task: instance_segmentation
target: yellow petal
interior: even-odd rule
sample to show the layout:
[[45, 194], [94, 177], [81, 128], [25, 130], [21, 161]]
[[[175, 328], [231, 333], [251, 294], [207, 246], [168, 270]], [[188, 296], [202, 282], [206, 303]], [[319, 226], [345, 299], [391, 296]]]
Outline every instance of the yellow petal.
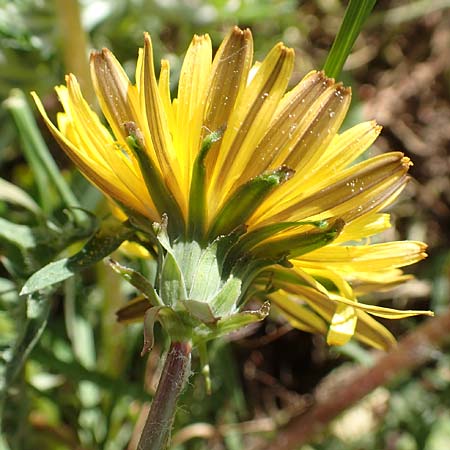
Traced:
[[212, 50], [211, 41], [208, 35], [199, 36], [195, 35], [187, 52], [181, 69], [176, 110], [176, 131], [173, 137], [177, 155], [180, 160], [180, 166], [183, 170], [182, 177], [180, 184], [185, 192], [189, 192], [191, 169], [199, 148], [202, 131], [202, 124], [207, 93], [212, 59]]
[[327, 343], [330, 345], [343, 345], [349, 341], [353, 336], [356, 328], [357, 320], [356, 310], [350, 306], [338, 304], [331, 320], [330, 327], [327, 336]]
[[291, 296], [286, 292], [282, 290], [278, 290], [270, 295], [271, 302], [275, 304], [280, 313], [296, 328], [308, 332], [325, 334], [328, 328], [323, 320], [309, 309], [303, 305], [296, 299]]
[[237, 180], [241, 179], [243, 169], [252, 156], [252, 152], [263, 135], [266, 127], [283, 95], [292, 72], [294, 55], [292, 50], [278, 44], [271, 51], [264, 60], [254, 78], [245, 90], [241, 92], [236, 102], [236, 106], [230, 118], [225, 132], [212, 179], [209, 200], [214, 212], [216, 207], [222, 204], [226, 197], [232, 193], [231, 188]]
[[142, 68], [140, 72], [139, 94], [141, 111], [147, 122], [151, 141], [161, 168], [164, 180], [180, 206], [186, 215], [187, 209], [187, 195], [182, 193], [178, 181], [182, 174], [169, 131], [168, 122], [163, 102], [160, 95], [154, 69], [153, 58], [153, 51], [150, 36], [145, 32], [145, 42], [143, 55]]
[[172, 106], [170, 90], [170, 64], [168, 60], [161, 60], [161, 65], [160, 74], [158, 82], [158, 88], [160, 95], [161, 100], [165, 110], [166, 115], [168, 122], [169, 129], [173, 136], [176, 130], [174, 114]]
[[234, 27], [221, 44], [214, 58], [209, 83], [209, 89], [206, 103], [204, 125], [209, 132], [215, 131], [220, 128], [227, 125], [230, 113], [234, 107], [236, 99], [245, 87], [253, 56], [253, 42], [250, 30], [241, 30], [237, 27]]
[[426, 246], [423, 242], [409, 241], [394, 241], [385, 243], [366, 245], [350, 245], [330, 246], [316, 250], [306, 255], [301, 256], [302, 261], [310, 261], [318, 263], [330, 268], [334, 268], [342, 272], [346, 272], [350, 274], [360, 271], [368, 272], [373, 271], [393, 269], [416, 263], [426, 257]]
[[390, 319], [401, 319], [414, 316], [421, 315], [434, 316], [433, 312], [429, 311], [419, 310], [397, 310], [395, 309], [359, 303], [356, 303], [343, 297], [330, 293], [329, 298], [334, 302], [353, 307], [364, 311], [372, 315], [383, 318]]
[[100, 164], [94, 160], [85, 152], [81, 151], [76, 147], [59, 131], [49, 119], [41, 102], [37, 95], [33, 91], [32, 95], [38, 109], [51, 133], [66, 153], [89, 180], [109, 196], [132, 209], [148, 217], [152, 220], [157, 220], [157, 216], [155, 216], [155, 210], [144, 203], [133, 194], [117, 177], [108, 167]]
[[350, 89], [338, 84], [331, 90], [325, 91], [315, 104], [311, 106], [308, 116], [309, 122], [308, 127], [302, 130], [301, 137], [292, 149], [284, 162], [287, 166], [293, 169], [297, 172], [299, 178], [303, 178], [318, 161], [319, 158], [337, 132], [343, 121], [349, 106], [351, 98], [351, 93]]
[[317, 180], [310, 176], [316, 173], [319, 180], [323, 179], [324, 174], [332, 174], [338, 170], [342, 170], [358, 158], [365, 151], [371, 146], [381, 132], [381, 126], [378, 126], [375, 121], [369, 121], [357, 125], [334, 137], [330, 144], [321, 156], [318, 162], [314, 166], [308, 177], [313, 183]]
[[393, 335], [382, 325], [376, 320], [363, 311], [356, 310], [358, 319], [355, 331], [355, 338], [368, 345], [381, 350], [387, 350], [395, 345], [396, 341]]
[[341, 233], [333, 243], [336, 244], [348, 241], [356, 241], [364, 239], [387, 230], [391, 227], [389, 214], [382, 214], [375, 212], [371, 212], [358, 218], [357, 218], [345, 226]]
[[292, 149], [301, 138], [308, 127], [313, 117], [309, 114], [313, 104], [320, 104], [319, 98], [323, 99], [322, 94], [327, 91], [332, 96], [334, 91], [334, 83], [321, 72], [313, 71], [308, 74], [294, 89], [284, 95], [264, 135], [253, 151], [252, 157], [242, 172], [245, 178], [251, 178], [267, 170], [281, 166]]
[[[271, 198], [272, 202], [266, 202], [254, 215], [252, 221], [260, 225], [275, 221], [294, 220], [299, 221], [307, 219], [312, 220], [326, 219], [333, 216], [340, 217], [347, 221], [352, 220], [361, 215], [376, 208], [379, 204], [386, 201], [385, 196], [386, 192], [395, 192], [407, 182], [406, 173], [410, 165], [408, 159], [403, 157], [403, 153], [393, 152], [369, 159], [346, 170], [329, 179], [324, 180], [318, 185], [304, 185], [301, 178], [297, 178], [297, 173], [289, 182], [284, 184]], [[280, 202], [276, 195], [282, 195], [284, 187], [290, 185], [290, 193], [284, 201]], [[261, 218], [259, 214], [264, 214]]]
[[134, 122], [143, 131], [141, 122], [137, 88], [131, 84], [125, 72], [120, 64], [109, 50], [104, 49], [100, 52], [93, 52], [91, 55], [91, 74], [95, 90], [101, 106], [102, 110], [116, 137], [124, 144], [128, 135], [123, 125], [128, 122]]

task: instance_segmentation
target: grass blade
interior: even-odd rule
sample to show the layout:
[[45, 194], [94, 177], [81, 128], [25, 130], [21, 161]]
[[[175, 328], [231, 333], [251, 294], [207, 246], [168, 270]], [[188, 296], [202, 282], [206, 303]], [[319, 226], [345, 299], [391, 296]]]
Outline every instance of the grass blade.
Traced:
[[376, 0], [350, 0], [342, 23], [339, 31], [330, 50], [323, 68], [327, 76], [334, 78], [338, 77], [347, 58], [350, 53], [354, 43], [360, 32], [364, 23], [375, 5]]

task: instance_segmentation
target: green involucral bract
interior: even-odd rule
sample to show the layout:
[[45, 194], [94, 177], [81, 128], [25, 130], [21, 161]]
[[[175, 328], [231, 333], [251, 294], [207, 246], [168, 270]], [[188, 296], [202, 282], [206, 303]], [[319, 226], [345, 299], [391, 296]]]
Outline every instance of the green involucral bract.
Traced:
[[[269, 312], [269, 302], [264, 303], [258, 310], [246, 310], [247, 299], [256, 294], [264, 301], [264, 295], [270, 291], [270, 283], [260, 283], [263, 278], [270, 279], [270, 275], [276, 265], [287, 264], [288, 247], [282, 240], [274, 246], [273, 251], [263, 252], [258, 251], [267, 238], [266, 232], [254, 233], [247, 240], [246, 227], [238, 227], [228, 234], [222, 234], [206, 244], [180, 238], [171, 239], [167, 216], [163, 215], [161, 223], [153, 223], [153, 233], [158, 246], [159, 268], [153, 285], [137, 272], [123, 266], [112, 260], [108, 261], [112, 268], [133, 285], [143, 295], [120, 310], [118, 314], [120, 320], [129, 321], [142, 316], [145, 310], [145, 340], [143, 352], [150, 350], [153, 345], [153, 329], [156, 322], [160, 323], [172, 340], [190, 341], [197, 346], [204, 346], [207, 341], [235, 331], [253, 322], [263, 320]], [[328, 243], [340, 232], [341, 221], [290, 223], [281, 228], [289, 227], [295, 230], [288, 242], [289, 246], [297, 252], [306, 249], [316, 248]], [[303, 233], [296, 229], [301, 226], [306, 227]]]

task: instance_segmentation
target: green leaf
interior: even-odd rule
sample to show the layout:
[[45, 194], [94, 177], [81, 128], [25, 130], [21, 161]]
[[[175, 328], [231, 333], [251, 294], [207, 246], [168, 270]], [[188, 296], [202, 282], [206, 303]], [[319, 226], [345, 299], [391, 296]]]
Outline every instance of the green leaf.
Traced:
[[0, 200], [21, 206], [38, 215], [43, 214], [40, 208], [34, 200], [27, 193], [17, 186], [7, 181], [0, 177]]
[[[23, 93], [19, 90], [15, 89], [11, 93], [10, 97], [6, 100], [5, 104], [11, 113], [17, 128], [27, 160], [33, 170], [40, 196], [40, 203], [44, 210], [50, 211], [50, 206], [48, 200], [48, 194], [49, 180], [53, 183], [62, 200], [67, 207], [80, 207], [79, 202], [66, 182], [50, 153], [42, 137], [36, 124], [32, 113]], [[81, 212], [74, 211], [74, 215], [76, 216], [79, 223], [83, 223], [86, 218]]]
[[248, 219], [271, 192], [291, 177], [294, 172], [286, 166], [283, 166], [273, 171], [266, 172], [250, 180], [238, 188], [228, 200], [215, 217], [214, 221], [208, 233], [210, 241], [220, 235], [230, 233], [237, 227], [245, 223]]
[[120, 264], [116, 261], [111, 258], [107, 258], [106, 262], [114, 271], [120, 275], [140, 292], [146, 296], [152, 306], [164, 306], [162, 301], [156, 292], [152, 284], [140, 273], [130, 268], [124, 266]]
[[171, 308], [167, 306], [158, 306], [151, 308], [146, 312], [144, 322], [144, 344], [141, 353], [143, 355], [152, 349], [154, 344], [154, 326], [156, 321], [160, 322], [172, 341], [181, 341], [190, 339], [191, 330], [191, 326], [183, 321], [182, 314], [177, 313]]
[[39, 339], [46, 326], [51, 304], [49, 296], [44, 296], [36, 293], [27, 297], [26, 317], [21, 336], [12, 350], [10, 355], [6, 363], [6, 367], [0, 380], [0, 406], [7, 389], [23, 366], [29, 354]]
[[45, 288], [65, 280], [74, 275], [76, 272], [75, 268], [70, 267], [69, 258], [64, 258], [64, 259], [49, 263], [37, 272], [32, 275], [26, 282], [21, 290], [20, 295], [26, 295]]
[[181, 241], [175, 243], [173, 247], [173, 254], [183, 272], [184, 280], [186, 286], [186, 290], [190, 298], [194, 298], [190, 294], [194, 278], [201, 258], [204, 251], [196, 240], [188, 242]]
[[6, 220], [7, 219], [0, 218], [0, 240], [3, 240], [20, 248], [25, 249], [31, 249], [35, 248], [38, 244], [36, 234], [34, 230], [28, 226], [16, 224]]
[[289, 222], [284, 222], [276, 223], [258, 228], [246, 234], [241, 238], [236, 246], [241, 254], [249, 250], [256, 245], [267, 239], [276, 235], [281, 232], [290, 230], [307, 225], [311, 225], [316, 227], [319, 229], [325, 229], [329, 224], [325, 219], [320, 221], [311, 221]]
[[339, 77], [343, 66], [347, 58], [350, 53], [354, 43], [360, 32], [364, 23], [375, 5], [376, 0], [350, 0], [346, 10], [342, 24], [329, 53], [323, 68], [327, 76], [334, 78]]
[[177, 255], [171, 245], [169, 237], [167, 233], [168, 220], [167, 215], [163, 214], [161, 223], [153, 223], [154, 230], [158, 240], [162, 247], [166, 252], [162, 265], [159, 287], [160, 296], [164, 304], [170, 306], [175, 306], [177, 301], [187, 299], [187, 294], [185, 282], [183, 274], [178, 262]]
[[62, 281], [70, 277], [75, 273], [101, 260], [119, 247], [122, 242], [132, 236], [133, 231], [119, 222], [112, 218], [101, 223], [100, 229], [90, 238], [81, 251], [69, 258], [65, 258], [61, 260], [48, 264], [35, 273], [27, 280], [22, 289], [21, 295], [29, 294]]

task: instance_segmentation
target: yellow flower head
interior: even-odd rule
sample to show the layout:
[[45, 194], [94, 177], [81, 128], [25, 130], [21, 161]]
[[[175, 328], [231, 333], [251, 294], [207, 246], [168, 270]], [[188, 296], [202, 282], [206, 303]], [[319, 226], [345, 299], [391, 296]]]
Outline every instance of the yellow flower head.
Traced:
[[[65, 111], [58, 115], [56, 127], [48, 118], [38, 97], [34, 94], [35, 101], [49, 128], [61, 146], [86, 177], [138, 222], [167, 222], [167, 236], [160, 238], [164, 254], [170, 255], [184, 275], [179, 293], [184, 308], [210, 326], [226, 314], [220, 292], [230, 286], [230, 278], [239, 279], [239, 294], [235, 296], [232, 313], [251, 297], [267, 299], [296, 327], [307, 331], [326, 333], [329, 344], [344, 344], [352, 335], [377, 348], [386, 348], [393, 343], [393, 336], [370, 315], [399, 318], [427, 311], [398, 311], [358, 303], [357, 295], [392, 287], [408, 278], [400, 269], [425, 257], [425, 244], [418, 242], [396, 242], [369, 244], [367, 238], [389, 228], [389, 214], [380, 212], [397, 197], [407, 183], [410, 161], [402, 153], [394, 152], [356, 162], [378, 136], [381, 128], [373, 122], [365, 122], [338, 134], [350, 103], [351, 91], [318, 71], [309, 72], [292, 90], [288, 88], [294, 64], [294, 52], [280, 43], [273, 48], [261, 63], [253, 63], [253, 43], [250, 31], [234, 27], [223, 41], [213, 59], [210, 36], [194, 36], [183, 63], [176, 98], [171, 99], [169, 62], [163, 59], [158, 80], [155, 75], [151, 38], [147, 33], [138, 58], [134, 85], [109, 49], [93, 53], [91, 59], [91, 75], [100, 105], [111, 131], [102, 122], [85, 101], [74, 74], [66, 77], [67, 85], [55, 88]], [[204, 270], [207, 257], [217, 258], [219, 278], [213, 287], [205, 281], [210, 275], [186, 270], [186, 253]], [[187, 243], [197, 242], [197, 250], [186, 252]], [[211, 309], [200, 307], [199, 302], [211, 302]], [[183, 243], [183, 251], [172, 249], [178, 244]], [[214, 252], [205, 252], [214, 244]]]

